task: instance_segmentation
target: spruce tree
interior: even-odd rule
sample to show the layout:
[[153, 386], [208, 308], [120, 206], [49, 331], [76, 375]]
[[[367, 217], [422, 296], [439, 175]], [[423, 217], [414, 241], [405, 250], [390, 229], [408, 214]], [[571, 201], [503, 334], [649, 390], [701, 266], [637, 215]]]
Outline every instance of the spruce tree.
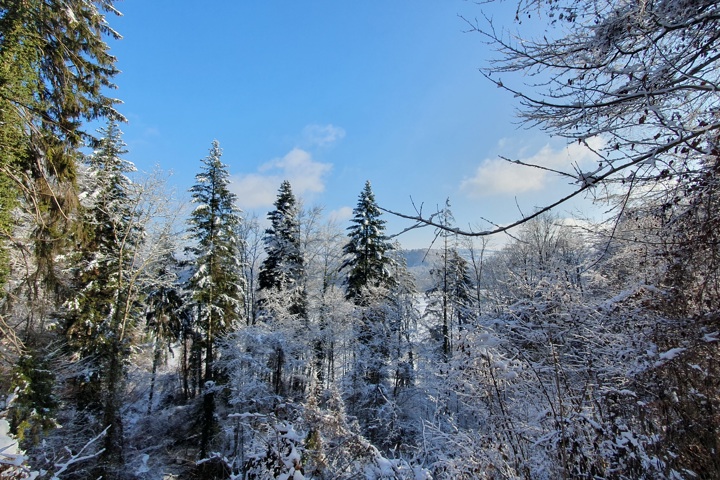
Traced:
[[450, 359], [452, 348], [452, 334], [453, 324], [459, 329], [470, 320], [471, 308], [475, 302], [472, 294], [474, 286], [470, 277], [468, 262], [459, 255], [457, 243], [457, 234], [450, 232], [455, 220], [448, 199], [443, 210], [439, 212], [438, 221], [444, 228], [438, 229], [436, 233], [436, 240], [439, 236], [442, 240], [440, 255], [430, 272], [433, 282], [432, 287], [425, 292], [428, 302], [426, 313], [437, 317], [440, 321], [438, 329], [442, 339], [442, 358], [446, 362]]
[[140, 313], [138, 309], [139, 284], [139, 250], [143, 242], [144, 228], [139, 197], [127, 175], [135, 170], [134, 165], [121, 157], [127, 152], [117, 122], [111, 120], [106, 127], [99, 130], [102, 137], [96, 150], [87, 158], [87, 173], [84, 179], [85, 188], [82, 197], [86, 202], [82, 217], [84, 228], [81, 249], [76, 259], [75, 297], [69, 302], [66, 329], [69, 347], [83, 359], [86, 372], [79, 381], [78, 406], [102, 413], [102, 426], [108, 428], [104, 441], [102, 474], [111, 477], [121, 468], [123, 457], [123, 426], [120, 412], [124, 365], [130, 351], [131, 343], [130, 332]]
[[349, 242], [344, 246], [343, 251], [347, 257], [341, 266], [341, 270], [347, 270], [346, 285], [346, 298], [360, 305], [363, 301], [363, 289], [367, 287], [390, 286], [392, 282], [390, 267], [391, 260], [387, 253], [393, 248], [384, 235], [386, 222], [380, 218], [381, 214], [372, 191], [370, 182], [367, 181], [359, 197], [357, 205], [353, 211], [352, 225], [348, 228]]
[[264, 241], [267, 256], [262, 263], [258, 278], [259, 290], [270, 294], [274, 292], [283, 294], [289, 303], [288, 313], [303, 318], [307, 318], [307, 301], [305, 289], [305, 268], [300, 239], [299, 213], [296, 199], [292, 191], [289, 181], [285, 180], [281, 184], [275, 204], [275, 209], [267, 214], [271, 225], [265, 232]]
[[396, 283], [390, 272], [392, 261], [388, 254], [392, 248], [384, 234], [385, 221], [380, 218], [381, 212], [378, 208], [369, 180], [360, 195], [349, 230], [349, 241], [343, 248], [346, 258], [340, 270], [348, 270], [346, 281], [346, 298], [356, 304], [356, 322], [354, 326], [355, 347], [355, 363], [351, 368], [349, 380], [351, 384], [348, 399], [348, 408], [359, 420], [369, 438], [378, 440], [385, 432], [374, 419], [378, 411], [385, 408], [390, 396], [387, 383], [391, 350], [388, 340], [392, 335], [389, 314], [391, 299], [390, 290]]
[[226, 165], [221, 162], [222, 152], [218, 142], [214, 141], [207, 157], [202, 160], [202, 170], [196, 177], [196, 183], [190, 190], [195, 208], [189, 220], [189, 234], [196, 244], [187, 250], [195, 258], [189, 285], [193, 300], [197, 306], [198, 322], [204, 334], [204, 410], [201, 445], [201, 456], [206, 456], [214, 424], [215, 401], [213, 384], [217, 380], [214, 368], [216, 342], [240, 317], [243, 307], [244, 289], [239, 261], [241, 245], [237, 233], [241, 218], [239, 209], [235, 205], [236, 196], [229, 190], [229, 174]]
[[354, 302], [359, 308], [360, 316], [356, 334], [360, 349], [369, 349], [368, 365], [363, 375], [370, 384], [379, 384], [384, 377], [382, 365], [387, 357], [387, 347], [380, 341], [386, 329], [383, 303], [390, 288], [396, 283], [390, 272], [390, 268], [393, 262], [388, 253], [393, 249], [384, 234], [385, 221], [380, 218], [381, 212], [377, 205], [369, 181], [367, 181], [358, 201], [349, 231], [349, 241], [343, 248], [346, 258], [339, 269], [348, 271], [346, 279], [346, 298]]
[[[97, 359], [108, 354], [114, 337], [113, 317], [115, 313], [121, 316], [125, 313], [116, 309], [121, 302], [120, 297], [129, 263], [140, 239], [141, 232], [134, 221], [130, 195], [130, 181], [126, 174], [135, 171], [134, 165], [121, 158], [126, 151], [117, 122], [111, 121], [107, 127], [99, 130], [102, 136], [98, 148], [87, 159], [87, 167], [82, 195], [86, 201], [82, 216], [84, 228], [80, 237], [81, 247], [75, 259], [76, 270], [74, 283], [77, 294], [68, 304], [69, 312], [66, 325], [69, 345], [84, 358]], [[80, 397], [83, 406], [96, 406], [102, 396], [99, 383], [101, 364], [98, 364], [90, 373], [84, 385], [85, 390]]]
[[181, 338], [186, 313], [185, 297], [178, 280], [180, 269], [180, 263], [175, 256], [175, 245], [168, 240], [168, 245], [164, 248], [166, 252], [161, 261], [157, 272], [158, 282], [149, 292], [146, 299], [146, 329], [152, 337], [153, 345], [153, 352], [152, 369], [147, 414], [152, 412], [157, 370], [165, 354], [172, 351], [172, 344]]
[[106, 95], [118, 70], [104, 38], [121, 38], [106, 22], [105, 12], [118, 13], [113, 6], [113, 0], [92, 1], [76, 0], [26, 0], [2, 2], [0, 9], [0, 172], [0, 236], [7, 238], [12, 235], [13, 224], [8, 221], [8, 213], [18, 205], [17, 197], [33, 207], [28, 212], [34, 216], [33, 251], [37, 259], [35, 280], [45, 282], [52, 291], [57, 281], [53, 267], [56, 254], [64, 248], [70, 235], [69, 221], [78, 218], [70, 214], [78, 204], [76, 186], [78, 159], [82, 158], [79, 149], [86, 144], [95, 145], [95, 138], [83, 130], [82, 121], [102, 118], [119, 117], [113, 106], [120, 101]]

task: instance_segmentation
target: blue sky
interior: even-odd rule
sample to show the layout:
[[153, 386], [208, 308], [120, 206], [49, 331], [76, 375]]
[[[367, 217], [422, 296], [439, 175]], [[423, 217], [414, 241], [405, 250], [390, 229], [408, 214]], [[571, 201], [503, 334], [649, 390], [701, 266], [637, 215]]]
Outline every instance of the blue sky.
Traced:
[[[307, 206], [320, 205], [344, 227], [365, 181], [370, 180], [380, 206], [412, 214], [412, 200], [427, 212], [450, 198], [458, 225], [488, 227], [479, 220], [482, 216], [502, 225], [518, 218], [518, 205], [526, 214], [570, 187], [567, 181], [500, 161], [498, 155], [534, 161], [557, 167], [591, 160], [587, 153], [534, 131], [518, 128], [514, 115], [516, 100], [484, 80], [478, 71], [492, 54], [479, 35], [465, 32], [467, 25], [461, 17], [480, 18], [484, 8], [499, 23], [513, 28], [514, 5], [503, 3], [493, 11], [463, 0], [273, 1], [243, 1], [125, 0], [117, 4], [122, 18], [108, 17], [111, 24], [125, 38], [110, 45], [122, 72], [116, 79], [120, 110], [130, 121], [123, 128], [131, 159], [141, 171], [156, 167], [173, 172], [170, 182], [181, 194], [189, 188], [214, 138], [221, 143], [241, 209], [266, 217], [282, 180], [287, 179]], [[428, 247], [433, 231], [426, 229], [399, 237], [405, 248]], [[397, 233], [410, 223], [387, 215], [388, 233]]]

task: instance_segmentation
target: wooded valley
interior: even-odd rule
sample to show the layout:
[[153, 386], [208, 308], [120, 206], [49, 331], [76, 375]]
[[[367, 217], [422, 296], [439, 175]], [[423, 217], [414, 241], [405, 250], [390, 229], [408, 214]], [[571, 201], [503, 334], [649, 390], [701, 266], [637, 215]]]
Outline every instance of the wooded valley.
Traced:
[[[326, 220], [322, 207], [304, 205], [288, 180], [281, 183], [266, 222], [238, 210], [220, 142], [214, 141], [198, 164], [189, 206], [174, 200], [164, 172], [139, 173], [127, 159], [118, 100], [109, 96], [117, 70], [105, 40], [118, 36], [107, 19], [116, 13], [112, 0], [17, 0], [0, 2], [0, 389], [4, 397], [0, 422], [0, 476], [11, 479], [507, 479], [641, 479], [720, 478], [720, 372], [717, 365], [720, 334], [719, 99], [720, 6], [712, 0], [584, 1], [520, 0], [517, 21], [541, 11], [555, 35], [522, 42], [486, 19], [466, 23], [498, 52], [496, 61], [480, 73], [519, 103], [521, 121], [590, 148], [600, 138], [596, 171], [552, 171], [577, 185], [572, 194], [504, 226], [485, 231], [462, 228], [455, 223], [450, 200], [434, 213], [399, 214], [436, 233], [427, 250], [407, 252], [385, 229], [388, 213], [367, 180], [347, 225]], [[576, 195], [591, 195], [607, 213], [602, 223], [563, 219], [552, 210]], [[519, 72], [539, 80], [532, 86], [511, 83]]]

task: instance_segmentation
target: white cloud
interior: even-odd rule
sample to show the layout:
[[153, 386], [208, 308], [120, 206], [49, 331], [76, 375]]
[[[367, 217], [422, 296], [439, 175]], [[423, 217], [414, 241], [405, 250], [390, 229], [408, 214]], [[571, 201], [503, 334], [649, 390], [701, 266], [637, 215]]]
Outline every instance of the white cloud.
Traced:
[[328, 216], [329, 220], [333, 222], [343, 222], [348, 220], [352, 218], [353, 214], [353, 208], [348, 206], [340, 208], [336, 210], [331, 211]]
[[320, 125], [312, 124], [305, 127], [302, 132], [303, 144], [312, 147], [316, 146], [323, 147], [328, 146], [344, 138], [346, 132], [343, 128], [335, 126], [331, 124], [325, 125]]
[[275, 159], [260, 166], [257, 173], [236, 175], [232, 177], [230, 188], [237, 195], [239, 206], [243, 208], [254, 208], [272, 205], [277, 195], [278, 188], [283, 180], [288, 180], [291, 184], [295, 195], [300, 196], [310, 193], [320, 193], [324, 191], [325, 185], [325, 178], [332, 168], [332, 164], [313, 161], [311, 153], [299, 148], [295, 148], [281, 158]]
[[[476, 198], [499, 194], [518, 194], [526, 192], [543, 190], [556, 175], [544, 170], [513, 164], [504, 160], [496, 159], [485, 159], [477, 169], [473, 177], [463, 179], [459, 188], [467, 197]], [[572, 165], [586, 165], [598, 159], [586, 146], [579, 144], [572, 144], [560, 150], [556, 150], [546, 145], [533, 155], [518, 159], [524, 163], [542, 166], [570, 173], [574, 172]], [[587, 140], [590, 147], [595, 150], [602, 148], [602, 140], [595, 138]]]
[[274, 177], [264, 176], [256, 174], [248, 174], [246, 175], [238, 175], [232, 177], [230, 187], [231, 191], [237, 195], [238, 203], [241, 208], [255, 208], [265, 206], [272, 205], [276, 196], [281, 181]]

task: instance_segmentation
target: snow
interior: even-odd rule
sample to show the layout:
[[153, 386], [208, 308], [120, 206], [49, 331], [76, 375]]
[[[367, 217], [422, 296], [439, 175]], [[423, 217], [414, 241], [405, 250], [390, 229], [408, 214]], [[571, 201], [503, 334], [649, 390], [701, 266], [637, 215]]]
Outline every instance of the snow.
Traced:
[[150, 472], [150, 469], [148, 465], [148, 460], [149, 462], [150, 456], [147, 454], [142, 454], [141, 459], [140, 458], [141, 464], [135, 472], [136, 475], [139, 475]]
[[659, 360], [654, 363], [654, 366], [657, 367], [661, 366], [668, 361], [671, 361], [686, 350], [686, 348], [679, 347], [677, 348], [673, 348], [664, 352], [658, 353]]
[[714, 332], [706, 334], [703, 337], [703, 341], [706, 342], [713, 342], [718, 341], [718, 335], [720, 335], [720, 332]]
[[41, 474], [38, 472], [30, 471], [22, 465], [27, 461], [24, 453], [18, 447], [17, 441], [10, 436], [9, 430], [10, 426], [6, 419], [0, 419], [0, 465], [14, 467], [3, 471], [2, 478], [22, 478], [28, 480], [34, 480]]
[[674, 348], [659, 354], [660, 359], [665, 360], [672, 360], [686, 350], [686, 348]]
[[[17, 442], [9, 436], [9, 423], [4, 419], [0, 419], [0, 451], [3, 456], [10, 455], [14, 455], [18, 453]], [[10, 403], [9, 399], [7, 403]]]
[[583, 187], [591, 187], [595, 185], [598, 181], [597, 174], [601, 171], [603, 167], [599, 166], [598, 168], [590, 172], [586, 172], [578, 171], [577, 178], [577, 182]]

